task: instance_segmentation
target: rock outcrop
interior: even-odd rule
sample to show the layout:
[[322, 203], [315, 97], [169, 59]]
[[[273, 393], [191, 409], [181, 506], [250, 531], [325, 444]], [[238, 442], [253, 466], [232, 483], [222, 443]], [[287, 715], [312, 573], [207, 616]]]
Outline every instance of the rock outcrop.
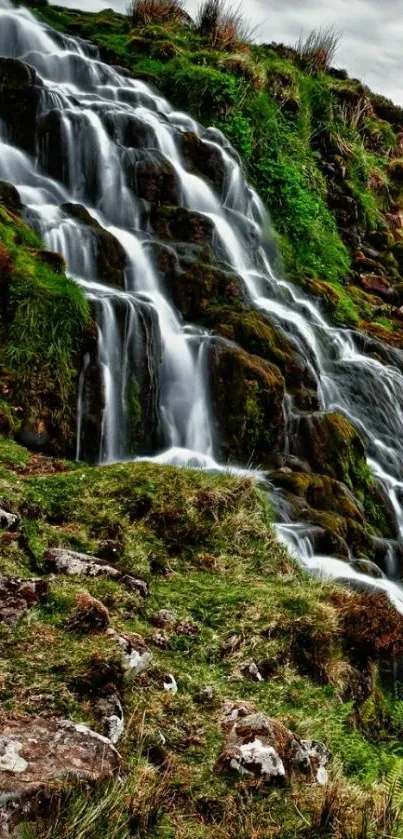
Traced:
[[241, 701], [237, 702], [225, 701], [221, 721], [225, 739], [224, 749], [218, 760], [217, 769], [235, 772], [244, 777], [259, 778], [265, 781], [290, 781], [294, 779], [314, 780], [320, 784], [326, 784], [328, 775], [326, 767], [329, 760], [329, 751], [325, 745], [316, 741], [300, 739], [280, 722], [258, 711], [253, 703]]

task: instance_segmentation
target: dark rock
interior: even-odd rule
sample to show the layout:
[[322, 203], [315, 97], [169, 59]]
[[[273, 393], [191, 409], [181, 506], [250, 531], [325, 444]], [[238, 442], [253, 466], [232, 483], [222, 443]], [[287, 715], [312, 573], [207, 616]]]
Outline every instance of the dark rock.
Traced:
[[212, 398], [221, 436], [222, 453], [225, 461], [234, 460], [243, 463], [252, 462], [263, 465], [269, 463], [275, 452], [281, 448], [284, 430], [283, 400], [285, 382], [278, 368], [257, 356], [248, 354], [235, 346], [215, 341], [211, 346], [211, 362], [210, 367]]
[[61, 112], [57, 110], [52, 110], [44, 115], [41, 115], [37, 122], [39, 160], [42, 168], [46, 170], [53, 179], [62, 181], [67, 186], [69, 183], [69, 165], [67, 151], [65, 147], [65, 140], [63, 120]]
[[29, 716], [17, 718], [3, 719], [0, 725], [0, 766], [1, 812], [4, 821], [9, 817], [14, 824], [26, 818], [31, 809], [36, 810], [40, 798], [42, 807], [54, 797], [56, 787], [68, 783], [78, 785], [84, 781], [99, 782], [118, 773], [123, 762], [110, 740], [94, 732], [86, 726], [62, 719]]
[[105, 631], [109, 625], [109, 614], [107, 608], [98, 600], [93, 597], [87, 592], [82, 592], [77, 595], [76, 600], [76, 608], [69, 620], [66, 628], [71, 631], [86, 634], [101, 632]]
[[17, 436], [18, 441], [29, 449], [46, 452], [50, 443], [50, 435], [47, 429], [45, 421], [43, 418], [26, 420], [23, 424]]
[[182, 147], [182, 151], [187, 168], [196, 174], [208, 180], [213, 188], [219, 195], [223, 194], [226, 183], [226, 176], [227, 170], [223, 155], [219, 148], [215, 145], [205, 142], [198, 136], [191, 132], [184, 132], [181, 137]]
[[152, 208], [150, 219], [151, 224], [156, 235], [163, 240], [193, 243], [205, 243], [212, 245], [214, 238], [215, 229], [213, 221], [205, 215], [179, 207], [161, 206], [156, 208]]
[[27, 611], [37, 605], [48, 590], [48, 584], [45, 580], [35, 579], [27, 579], [25, 580], [0, 574], [0, 622], [11, 625], [15, 625]]
[[19, 193], [15, 186], [8, 182], [0, 180], [0, 203], [4, 205], [6, 209], [18, 215], [22, 210], [22, 204]]
[[130, 149], [123, 157], [123, 164], [126, 174], [128, 185], [138, 197], [146, 201], [155, 208], [161, 204], [176, 205], [181, 204], [181, 184], [174, 167], [166, 157], [156, 149], [150, 151]]
[[310, 740], [301, 740], [281, 723], [263, 713], [257, 712], [252, 703], [225, 701], [221, 721], [225, 737], [224, 749], [217, 762], [217, 769], [238, 772], [242, 777], [259, 778], [266, 781], [286, 782], [293, 779], [315, 781], [323, 785], [327, 782], [328, 774], [326, 768], [330, 755], [326, 746], [322, 743]]
[[79, 204], [68, 203], [61, 205], [61, 209], [68, 215], [90, 228], [95, 256], [97, 264], [99, 281], [108, 285], [115, 286], [123, 289], [125, 280], [124, 275], [126, 264], [126, 255], [124, 250], [119, 241], [108, 231], [103, 228], [90, 214], [85, 207]]
[[43, 91], [43, 85], [37, 74], [35, 69], [17, 59], [7, 58], [0, 58], [0, 111], [2, 119], [6, 124], [10, 139], [17, 145], [31, 154], [35, 153], [37, 132], [36, 128], [38, 111]]

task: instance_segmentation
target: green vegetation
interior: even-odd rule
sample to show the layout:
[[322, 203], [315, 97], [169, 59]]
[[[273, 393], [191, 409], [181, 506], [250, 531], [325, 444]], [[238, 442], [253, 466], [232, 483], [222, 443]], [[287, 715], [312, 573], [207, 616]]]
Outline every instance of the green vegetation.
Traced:
[[[400, 703], [381, 684], [376, 665], [401, 645], [401, 620], [382, 596], [372, 595], [371, 624], [365, 623], [367, 598], [306, 576], [275, 537], [266, 495], [251, 480], [138, 463], [96, 467], [63, 465], [64, 471], [54, 474], [55, 461], [30, 455], [15, 444], [0, 437], [0, 493], [22, 517], [22, 535], [0, 532], [2, 571], [17, 571], [22, 577], [43, 573], [43, 555], [48, 546], [62, 546], [103, 556], [114, 550], [121, 565], [149, 582], [150, 597], [144, 601], [115, 582], [102, 578], [55, 576], [41, 605], [29, 611], [16, 627], [1, 627], [1, 704], [7, 713], [40, 712], [69, 716], [99, 728], [97, 700], [107, 686], [102, 673], [115, 673], [114, 680], [122, 691], [127, 730], [119, 748], [130, 770], [123, 786], [71, 794], [49, 828], [27, 828], [26, 836], [72, 836], [87, 839], [105, 836], [206, 837], [227, 839], [241, 828], [246, 839], [251, 823], [256, 837], [275, 836], [280, 823], [284, 839], [316, 837], [315, 821], [334, 787], [346, 806], [319, 834], [324, 837], [345, 837], [349, 818], [352, 839], [385, 835], [358, 832], [364, 809], [379, 808], [385, 797], [387, 775], [397, 777], [403, 768], [400, 742], [403, 722]], [[333, 755], [329, 789], [296, 784], [290, 789], [268, 788], [262, 796], [258, 784], [217, 774], [215, 765], [222, 743], [218, 720], [220, 705], [225, 698], [254, 700], [260, 709], [280, 719], [300, 736], [326, 741]], [[104, 633], [93, 635], [68, 630], [77, 595], [85, 589], [107, 606], [112, 624], [118, 631], [141, 634], [153, 653], [153, 666], [124, 688], [119, 678], [119, 651], [114, 638]], [[198, 630], [189, 636], [168, 627], [166, 650], [154, 643], [153, 615], [160, 609], [170, 609], [178, 621], [190, 621]], [[253, 683], [242, 675], [242, 663], [256, 661], [265, 679]], [[167, 673], [173, 673], [179, 689], [175, 696], [161, 688]], [[211, 699], [203, 698], [203, 686], [213, 687]]]
[[54, 447], [68, 450], [74, 436], [76, 380], [81, 362], [80, 349], [90, 322], [88, 305], [78, 285], [66, 276], [62, 259], [43, 250], [41, 240], [32, 229], [2, 203], [0, 195], [0, 279], [2, 287], [2, 301], [0, 319], [1, 348], [0, 361], [2, 376], [0, 413], [1, 429], [16, 432], [21, 425], [47, 431], [53, 439]]

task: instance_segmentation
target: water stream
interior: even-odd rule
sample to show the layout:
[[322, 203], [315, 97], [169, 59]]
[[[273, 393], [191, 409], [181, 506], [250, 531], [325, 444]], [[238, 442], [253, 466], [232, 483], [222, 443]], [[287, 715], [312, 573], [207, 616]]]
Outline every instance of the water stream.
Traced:
[[[403, 543], [403, 354], [349, 329], [336, 328], [328, 324], [318, 305], [296, 287], [275, 275], [270, 262], [269, 223], [260, 199], [246, 181], [237, 157], [224, 137], [214, 129], [205, 130], [187, 115], [178, 112], [141, 81], [132, 79], [100, 61], [92, 45], [59, 34], [38, 23], [28, 11], [0, 0], [0, 56], [21, 59], [35, 69], [41, 93], [37, 119], [42, 125], [49, 117], [57, 124], [60, 149], [38, 140], [31, 154], [13, 144], [7, 126], [0, 123], [0, 177], [17, 186], [29, 220], [41, 233], [48, 248], [63, 254], [70, 274], [82, 287], [93, 306], [98, 328], [97, 364], [102, 379], [104, 400], [98, 458], [105, 463], [129, 458], [130, 388], [140, 381], [151, 391], [150, 418], [155, 410], [156, 426], [142, 455], [162, 463], [189, 464], [208, 469], [223, 469], [208, 385], [208, 358], [211, 335], [204, 329], [184, 322], [166, 293], [152, 253], [155, 239], [150, 231], [149, 211], [128, 178], [128, 167], [140, 150], [168, 163], [175, 176], [177, 203], [208, 218], [213, 225], [216, 255], [242, 278], [250, 305], [265, 312], [284, 331], [304, 359], [317, 388], [321, 410], [341, 412], [355, 425], [367, 442], [369, 462], [394, 511], [399, 542]], [[273, 488], [272, 497], [279, 515], [278, 534], [309, 569], [385, 590], [403, 612], [403, 592], [397, 584], [370, 566], [367, 573], [350, 563], [315, 552], [316, 527], [294, 520], [280, 491]], [[93, 229], [65, 210], [71, 204], [81, 204], [102, 228], [115, 237], [125, 255], [124, 288], [115, 288], [99, 281]], [[191, 131], [220, 157], [224, 173], [222, 195], [216, 194], [207, 181], [187, 171], [181, 152], [181, 134]], [[85, 399], [87, 379], [95, 361], [87, 354], [79, 384], [77, 457], [85, 456]], [[285, 402], [288, 430], [298, 422], [298, 412], [290, 395]], [[390, 571], [395, 573], [394, 540], [390, 540], [387, 553]], [[285, 446], [293, 448], [290, 435]]]

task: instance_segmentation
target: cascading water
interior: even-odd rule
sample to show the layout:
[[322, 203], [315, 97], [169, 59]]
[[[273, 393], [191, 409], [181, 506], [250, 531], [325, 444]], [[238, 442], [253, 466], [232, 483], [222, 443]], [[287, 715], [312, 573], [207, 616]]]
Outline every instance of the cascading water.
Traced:
[[[369, 462], [392, 506], [401, 543], [403, 539], [403, 355], [349, 330], [330, 326], [311, 299], [272, 272], [266, 239], [267, 219], [259, 198], [246, 182], [233, 150], [219, 131], [202, 129], [192, 119], [171, 109], [168, 103], [140, 81], [133, 80], [100, 62], [92, 45], [54, 33], [36, 21], [29, 12], [0, 0], [0, 56], [20, 59], [32, 67], [40, 94], [36, 115], [39, 140], [23, 152], [5, 129], [0, 132], [0, 178], [11, 181], [19, 190], [29, 220], [39, 229], [48, 248], [64, 254], [70, 274], [81, 284], [93, 306], [98, 328], [97, 357], [86, 354], [79, 384], [77, 457], [86, 453], [85, 429], [88, 393], [97, 375], [102, 385], [102, 424], [97, 456], [103, 463], [130, 457], [130, 401], [143, 387], [149, 395], [149, 425], [154, 427], [140, 454], [161, 462], [198, 465], [204, 468], [226, 468], [215, 463], [218, 452], [208, 390], [208, 358], [211, 336], [205, 330], [183, 323], [165, 291], [152, 254], [157, 238], [150, 233], [149, 208], [136, 192], [139, 152], [169, 166], [176, 204], [202, 216], [212, 225], [216, 255], [242, 279], [251, 305], [267, 313], [292, 341], [316, 385], [321, 410], [342, 412], [359, 430], [368, 443]], [[342, 560], [315, 554], [316, 527], [293, 521], [282, 494], [273, 488], [272, 498], [282, 520], [277, 532], [308, 568], [337, 577], [353, 579], [386, 591], [403, 612], [403, 591], [379, 571], [370, 577]], [[188, 172], [180, 153], [182, 133], [192, 132], [219, 157], [224, 175], [221, 196], [216, 195], [205, 180]], [[96, 240], [100, 230], [111, 237], [124, 261], [124, 287], [111, 287], [99, 278]], [[288, 451], [293, 454], [293, 430], [298, 424], [298, 412], [290, 395], [285, 400]], [[58, 147], [50, 147], [45, 127], [50, 120], [57, 131]], [[389, 566], [393, 569], [394, 544], [392, 539], [387, 549]]]

